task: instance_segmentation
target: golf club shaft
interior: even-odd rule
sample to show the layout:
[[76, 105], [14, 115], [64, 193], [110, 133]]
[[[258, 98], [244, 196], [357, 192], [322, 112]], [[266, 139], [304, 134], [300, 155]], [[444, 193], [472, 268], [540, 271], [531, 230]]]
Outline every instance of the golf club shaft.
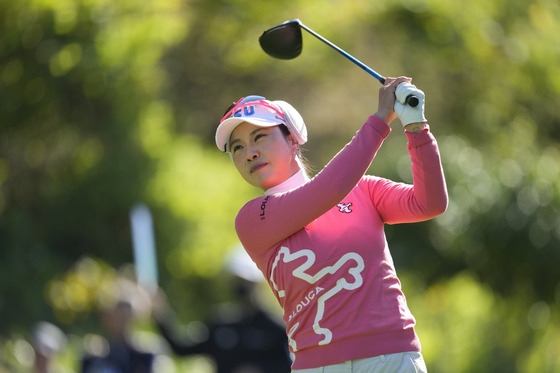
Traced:
[[[303, 23], [299, 22], [299, 25], [308, 32], [317, 38], [337, 51], [358, 66], [375, 78], [383, 84], [385, 83], [385, 78], [375, 71], [342, 49], [304, 25]], [[418, 103], [418, 98], [410, 94], [406, 99], [406, 103], [410, 105], [408, 106], [416, 107]]]
[[300, 26], [308, 32], [334, 49], [351, 61], [358, 66], [384, 84], [385, 78], [375, 71], [348, 53], [331, 42], [315, 32], [300, 22]]

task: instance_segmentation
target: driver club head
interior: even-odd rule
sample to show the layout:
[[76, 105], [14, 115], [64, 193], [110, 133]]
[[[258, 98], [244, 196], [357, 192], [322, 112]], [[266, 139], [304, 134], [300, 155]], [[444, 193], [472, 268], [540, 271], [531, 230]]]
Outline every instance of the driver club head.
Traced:
[[302, 38], [301, 25], [299, 19], [293, 19], [295, 20], [290, 20], [266, 30], [259, 38], [259, 42], [263, 50], [272, 57], [280, 59], [292, 59], [300, 55], [302, 50]]

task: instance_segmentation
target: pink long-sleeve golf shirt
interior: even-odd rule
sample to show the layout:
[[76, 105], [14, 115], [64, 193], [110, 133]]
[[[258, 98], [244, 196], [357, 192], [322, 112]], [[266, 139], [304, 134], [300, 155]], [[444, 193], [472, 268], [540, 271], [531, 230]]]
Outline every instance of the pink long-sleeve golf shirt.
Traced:
[[293, 369], [303, 369], [334, 364], [350, 360], [406, 351], [420, 351], [420, 343], [414, 329], [415, 321], [407, 306], [385, 237], [384, 224], [391, 224], [423, 221], [443, 213], [447, 206], [447, 192], [437, 144], [428, 128], [417, 134], [406, 133], [412, 163], [413, 186], [377, 177], [364, 175], [384, 139], [390, 132], [390, 127], [377, 117], [371, 115], [351, 141], [314, 178], [286, 191], [266, 195], [250, 201], [240, 210], [236, 218], [236, 230], [244, 247], [263, 273], [283, 309], [291, 353], [294, 360]]

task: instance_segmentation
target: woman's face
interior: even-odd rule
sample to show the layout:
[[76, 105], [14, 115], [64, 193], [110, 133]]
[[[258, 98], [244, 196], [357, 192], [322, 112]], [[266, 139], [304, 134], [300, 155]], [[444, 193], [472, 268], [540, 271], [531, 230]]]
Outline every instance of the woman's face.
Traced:
[[235, 128], [230, 137], [229, 149], [231, 149], [234, 164], [241, 175], [249, 184], [266, 190], [281, 183], [293, 175], [300, 169], [296, 159], [298, 145], [291, 135], [284, 135], [279, 126], [269, 127], [260, 127], [244, 122]]

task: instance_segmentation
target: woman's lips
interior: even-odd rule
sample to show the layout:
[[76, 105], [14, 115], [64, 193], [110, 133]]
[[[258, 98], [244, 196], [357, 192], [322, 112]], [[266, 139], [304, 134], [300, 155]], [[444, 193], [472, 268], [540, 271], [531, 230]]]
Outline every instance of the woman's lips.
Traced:
[[267, 165], [267, 163], [263, 162], [264, 163], [259, 163], [250, 168], [250, 173], [253, 173], [261, 169]]

